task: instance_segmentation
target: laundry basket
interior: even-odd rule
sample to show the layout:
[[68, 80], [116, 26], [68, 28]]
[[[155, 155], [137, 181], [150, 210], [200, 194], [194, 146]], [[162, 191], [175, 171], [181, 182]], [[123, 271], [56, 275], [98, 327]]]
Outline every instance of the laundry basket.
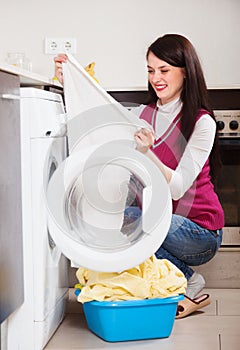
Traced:
[[175, 297], [138, 300], [112, 302], [104, 301], [103, 302], [95, 301], [87, 302], [83, 304], [83, 308], [88, 327], [91, 331], [104, 340], [110, 342], [128, 341], [159, 338], [165, 338], [170, 336], [173, 327], [174, 321], [176, 315], [177, 305], [179, 301], [184, 299], [184, 295], [174, 296]]

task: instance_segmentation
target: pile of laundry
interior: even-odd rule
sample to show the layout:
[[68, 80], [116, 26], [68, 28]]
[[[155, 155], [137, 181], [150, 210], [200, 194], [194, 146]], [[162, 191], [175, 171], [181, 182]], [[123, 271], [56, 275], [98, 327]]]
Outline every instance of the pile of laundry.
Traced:
[[143, 299], [162, 298], [174, 296], [185, 293], [187, 284], [187, 281], [183, 273], [174, 265], [169, 261], [165, 259], [158, 259], [153, 255], [143, 263], [133, 268], [117, 273], [99, 272], [88, 270], [84, 268], [79, 268], [76, 273], [77, 278], [79, 282], [75, 287], [82, 290], [81, 291], [78, 296], [77, 300], [82, 303], [88, 302], [93, 300], [100, 301], [140, 300]]

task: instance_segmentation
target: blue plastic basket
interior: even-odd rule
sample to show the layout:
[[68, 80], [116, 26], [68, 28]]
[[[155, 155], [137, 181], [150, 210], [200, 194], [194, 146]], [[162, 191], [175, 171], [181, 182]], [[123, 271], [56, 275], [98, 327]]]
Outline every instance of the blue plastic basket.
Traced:
[[184, 295], [174, 296], [174, 297], [152, 299], [112, 302], [103, 302], [93, 301], [82, 304], [84, 311], [88, 327], [91, 331], [104, 340], [110, 342], [127, 341], [169, 337], [171, 333], [176, 315], [177, 305], [179, 301], [184, 299]]

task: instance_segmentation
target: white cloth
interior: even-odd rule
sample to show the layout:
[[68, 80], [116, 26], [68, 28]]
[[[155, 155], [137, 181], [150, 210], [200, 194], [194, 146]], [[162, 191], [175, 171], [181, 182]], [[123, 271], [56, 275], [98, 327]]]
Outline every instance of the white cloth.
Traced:
[[[125, 206], [128, 190], [128, 183], [131, 175], [129, 171], [126, 167], [113, 164], [118, 155], [112, 156], [119, 146], [127, 143], [130, 148], [135, 148], [134, 135], [135, 131], [142, 126], [146, 127], [146, 123], [142, 121], [111, 97], [84, 69], [72, 56], [68, 54], [68, 60], [63, 65], [64, 93], [67, 116], [68, 121], [67, 126], [70, 157], [77, 154], [74, 158], [74, 162], [78, 161], [80, 172], [79, 176], [80, 180], [75, 182], [75, 189], [76, 197], [80, 204], [76, 203], [75, 206], [81, 208], [81, 220], [104, 231], [108, 238], [117, 241], [128, 240], [128, 237], [120, 232], [122, 226]], [[91, 176], [84, 176], [85, 186], [82, 185], [82, 168], [85, 172], [87, 167], [81, 165], [83, 150], [94, 148], [94, 152], [90, 153], [90, 162], [85, 160], [86, 164], [96, 164], [98, 160], [102, 161], [96, 172], [88, 172]], [[129, 162], [128, 154], [121, 155]], [[111, 159], [104, 157], [111, 151]], [[95, 168], [91, 166], [90, 170]]]
[[[75, 59], [72, 55], [68, 54], [68, 58], [67, 62], [63, 64], [64, 94], [68, 123], [68, 133], [70, 152], [75, 143], [84, 132], [85, 141], [84, 145], [87, 145], [86, 140], [87, 138], [90, 145], [101, 143], [116, 139], [132, 141], [132, 147], [135, 147], [134, 136], [134, 131], [142, 127], [147, 127], [147, 122], [140, 120], [135, 115], [124, 107], [108, 94], [85, 70]], [[81, 126], [77, 123], [81, 121]], [[79, 116], [82, 118], [75, 118]]]
[[[191, 186], [199, 174], [208, 158], [212, 148], [216, 129], [216, 125], [213, 119], [208, 114], [204, 114], [196, 123], [194, 130], [189, 140], [182, 157], [176, 169], [172, 171], [172, 176], [169, 185], [171, 194], [173, 199], [176, 200], [180, 199]], [[166, 130], [180, 111], [182, 106], [182, 104], [179, 98], [164, 105], [157, 104], [158, 108], [156, 119], [155, 131], [158, 139]], [[146, 105], [141, 105], [132, 110], [139, 117]]]
[[74, 117], [87, 110], [105, 105], [109, 105], [111, 103], [116, 103], [116, 101], [95, 81], [77, 61], [72, 55], [68, 54], [68, 58], [67, 62], [62, 64], [63, 68], [64, 90], [64, 94], [67, 113], [69, 119]]

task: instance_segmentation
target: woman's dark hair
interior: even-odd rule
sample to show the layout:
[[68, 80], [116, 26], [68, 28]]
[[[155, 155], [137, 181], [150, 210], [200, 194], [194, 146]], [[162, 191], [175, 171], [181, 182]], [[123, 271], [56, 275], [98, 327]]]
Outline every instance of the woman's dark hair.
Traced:
[[[193, 131], [197, 119], [196, 119], [200, 109], [205, 109], [216, 122], [212, 108], [210, 104], [205, 79], [200, 62], [194, 47], [188, 39], [178, 34], [166, 34], [155, 41], [150, 45], [147, 51], [147, 59], [150, 52], [151, 52], [160, 59], [175, 67], [180, 67], [185, 69], [185, 76], [183, 88], [181, 94], [181, 98], [183, 105], [182, 109], [181, 130], [183, 136], [186, 141], [188, 141]], [[214, 143], [209, 158], [210, 162], [211, 176], [213, 181], [215, 180], [220, 169], [221, 165], [220, 157], [218, 147], [218, 141], [217, 134], [216, 132]], [[153, 88], [149, 82], [148, 84], [149, 98], [148, 103], [157, 103], [158, 98]]]

